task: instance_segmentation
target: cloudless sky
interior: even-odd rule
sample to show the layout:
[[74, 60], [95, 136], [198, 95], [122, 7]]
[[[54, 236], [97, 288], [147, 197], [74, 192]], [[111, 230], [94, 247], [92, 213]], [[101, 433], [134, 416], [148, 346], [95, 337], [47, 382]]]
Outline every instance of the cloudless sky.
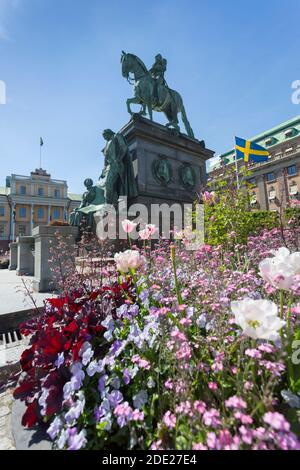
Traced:
[[[133, 96], [133, 89], [121, 74], [120, 55], [122, 49], [136, 54], [150, 67], [158, 51], [169, 60], [166, 77], [169, 85], [181, 93], [191, 125], [197, 138], [205, 140], [207, 146], [218, 154], [232, 148], [234, 134], [248, 138], [300, 113], [300, 105], [291, 104], [291, 82], [300, 78], [299, 46], [300, 42], [300, 0], [81, 0], [0, 0], [0, 80], [5, 81], [7, 89], [7, 105], [0, 105], [0, 186], [5, 184], [5, 177], [11, 173], [26, 174], [39, 166], [39, 136], [44, 138], [42, 166], [55, 178], [68, 180], [69, 191], [82, 193], [84, 179], [88, 176], [98, 180], [103, 164], [101, 149], [105, 146], [100, 132], [105, 128], [120, 129], [129, 119], [125, 103], [127, 98]], [[155, 120], [165, 123], [165, 118], [155, 112]]]

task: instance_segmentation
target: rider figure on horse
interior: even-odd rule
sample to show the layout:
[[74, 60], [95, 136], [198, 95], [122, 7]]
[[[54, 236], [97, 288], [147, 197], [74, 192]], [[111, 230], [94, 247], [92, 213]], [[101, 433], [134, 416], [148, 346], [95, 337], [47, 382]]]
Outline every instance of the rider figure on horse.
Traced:
[[164, 86], [168, 87], [168, 86], [164, 77], [165, 71], [166, 73], [167, 63], [167, 59], [163, 58], [161, 54], [157, 54], [155, 57], [155, 61], [153, 65], [149, 71], [154, 80], [154, 89], [153, 94], [156, 104], [159, 104], [159, 86]]

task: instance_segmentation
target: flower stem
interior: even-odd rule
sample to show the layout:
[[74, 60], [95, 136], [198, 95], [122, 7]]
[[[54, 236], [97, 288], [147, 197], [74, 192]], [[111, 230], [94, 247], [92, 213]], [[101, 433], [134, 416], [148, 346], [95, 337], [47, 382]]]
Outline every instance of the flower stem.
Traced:
[[170, 249], [171, 251], [171, 258], [172, 262], [173, 270], [174, 277], [175, 287], [177, 298], [179, 305], [180, 305], [183, 303], [180, 291], [177, 275], [176, 266], [175, 247], [174, 245], [171, 245]]
[[280, 289], [280, 318], [283, 319], [283, 312], [284, 298], [284, 294], [282, 289]]

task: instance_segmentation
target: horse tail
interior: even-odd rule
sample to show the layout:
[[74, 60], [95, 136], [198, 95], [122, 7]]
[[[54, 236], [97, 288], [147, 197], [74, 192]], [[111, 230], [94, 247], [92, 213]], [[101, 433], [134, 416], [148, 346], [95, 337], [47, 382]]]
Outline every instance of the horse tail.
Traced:
[[194, 135], [193, 131], [188, 120], [185, 109], [183, 102], [182, 103], [181, 112], [182, 120], [183, 122], [188, 135], [193, 138], [195, 138]]

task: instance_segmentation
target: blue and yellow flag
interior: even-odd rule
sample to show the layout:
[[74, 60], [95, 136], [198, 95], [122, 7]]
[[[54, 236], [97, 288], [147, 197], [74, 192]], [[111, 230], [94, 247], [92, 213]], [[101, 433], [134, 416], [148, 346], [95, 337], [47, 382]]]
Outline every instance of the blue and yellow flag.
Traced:
[[236, 158], [238, 159], [243, 158], [245, 162], [252, 160], [256, 162], [262, 162], [268, 160], [269, 152], [263, 147], [253, 142], [235, 136], [235, 140], [236, 144], [235, 146], [236, 152]]

